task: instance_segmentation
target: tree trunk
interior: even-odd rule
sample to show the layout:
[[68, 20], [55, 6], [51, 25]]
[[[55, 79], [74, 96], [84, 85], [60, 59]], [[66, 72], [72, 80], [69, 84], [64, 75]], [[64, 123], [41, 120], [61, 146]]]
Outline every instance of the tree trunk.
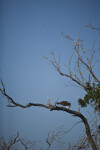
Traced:
[[79, 112], [73, 110], [67, 109], [63, 107], [57, 107], [53, 109], [50, 110], [60, 110], [65, 111], [71, 114], [73, 114], [73, 115], [78, 117], [81, 118], [81, 119], [83, 122], [85, 126], [87, 137], [90, 144], [93, 150], [97, 150], [96, 144], [95, 143], [91, 134], [90, 127], [88, 123], [87, 118], [86, 118]]
[[90, 143], [93, 150], [97, 150], [96, 144], [95, 143], [91, 135], [91, 133], [89, 125], [86, 118], [84, 118], [85, 120], [84, 121], [86, 132], [88, 139], [89, 143]]

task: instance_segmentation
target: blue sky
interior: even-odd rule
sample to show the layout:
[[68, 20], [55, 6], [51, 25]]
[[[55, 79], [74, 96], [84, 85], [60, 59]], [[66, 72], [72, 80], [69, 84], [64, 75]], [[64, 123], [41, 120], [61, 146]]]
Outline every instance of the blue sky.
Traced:
[[[74, 38], [77, 38], [77, 33], [81, 31], [80, 35], [83, 40], [86, 41], [87, 47], [87, 52], [92, 43], [94, 39], [94, 37], [98, 40], [100, 37], [97, 32], [91, 31], [86, 28], [86, 25], [91, 22], [95, 26], [100, 26], [100, 0], [41, 0], [1, 0], [0, 3], [0, 69], [1, 75], [5, 84], [7, 93], [14, 99], [20, 103], [25, 104], [29, 102], [33, 102], [47, 104], [48, 98], [50, 98], [51, 102], [54, 103], [55, 99], [59, 97], [59, 100], [67, 100], [71, 102], [73, 109], [77, 110], [77, 96], [81, 96], [83, 93], [81, 89], [71, 86], [66, 87], [65, 85], [69, 83], [68, 79], [60, 76], [53, 68], [48, 61], [43, 58], [43, 56], [51, 57], [50, 55], [50, 51], [53, 51], [57, 57], [61, 52], [61, 60], [63, 65], [69, 60], [72, 50], [71, 43], [64, 38], [61, 33], [63, 32], [69, 35]], [[67, 128], [74, 124], [78, 119], [71, 116], [62, 112], [50, 112], [43, 108], [37, 108], [33, 107], [28, 109], [14, 108], [7, 108], [6, 105], [7, 103], [5, 99], [0, 97], [0, 117], [2, 117], [2, 120], [0, 124], [0, 131], [1, 135], [9, 137], [14, 134], [18, 131], [21, 136], [36, 140], [41, 142], [40, 147], [45, 147], [45, 140], [49, 130], [54, 130], [62, 125]], [[100, 76], [100, 71], [96, 70], [97, 75]], [[73, 142], [75, 137], [70, 135]], [[80, 130], [77, 134], [82, 131], [80, 126]], [[76, 134], [76, 130], [72, 131]]]

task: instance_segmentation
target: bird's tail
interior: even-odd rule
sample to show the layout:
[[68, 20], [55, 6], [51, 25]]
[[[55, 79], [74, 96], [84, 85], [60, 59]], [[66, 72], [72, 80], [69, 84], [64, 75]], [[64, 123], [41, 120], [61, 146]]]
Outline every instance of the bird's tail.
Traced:
[[55, 103], [59, 105], [60, 103], [59, 102]]

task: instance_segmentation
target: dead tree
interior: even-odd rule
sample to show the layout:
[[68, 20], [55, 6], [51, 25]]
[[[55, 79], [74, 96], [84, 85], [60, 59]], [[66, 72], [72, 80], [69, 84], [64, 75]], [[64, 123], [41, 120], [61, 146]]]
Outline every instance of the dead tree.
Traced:
[[[100, 129], [98, 127], [98, 116], [97, 112], [92, 113], [92, 114], [88, 112], [91, 119], [90, 118], [89, 125], [91, 129], [91, 134], [95, 143], [96, 143], [97, 147], [98, 150], [99, 150], [100, 145], [99, 141], [100, 142], [99, 140], [100, 136]], [[71, 144], [70, 142], [69, 146], [69, 150], [79, 150], [83, 149], [86, 150], [91, 149], [91, 146], [88, 140], [88, 138], [85, 132], [84, 131], [84, 135], [81, 137], [79, 137], [79, 138], [75, 144]], [[71, 127], [70, 131], [72, 129]], [[68, 130], [67, 132], [69, 132]], [[66, 131], [65, 132], [66, 134]]]
[[[96, 60], [92, 65], [92, 61], [94, 57], [94, 55], [96, 51], [93, 51], [90, 58], [87, 56], [85, 49], [84, 51], [83, 42], [83, 41], [79, 39], [79, 35], [76, 40], [74, 40], [70, 37], [69, 36], [62, 33], [63, 36], [69, 40], [70, 40], [74, 43], [72, 44], [73, 48], [73, 51], [69, 61], [69, 64], [64, 66], [66, 68], [68, 72], [67, 73], [62, 71], [60, 63], [60, 55], [58, 60], [59, 61], [57, 61], [53, 52], [51, 54], [53, 58], [51, 59], [45, 57], [54, 67], [59, 73], [62, 76], [64, 76], [70, 79], [79, 86], [83, 88], [86, 92], [87, 84], [86, 86], [86, 81], [89, 81], [90, 83], [97, 82], [95, 83], [100, 83], [100, 81], [96, 76], [93, 70], [93, 68], [95, 65], [99, 60]], [[65, 108], [66, 107], [60, 107], [56, 106], [56, 100], [54, 105], [53, 106], [49, 100], [48, 105], [33, 103], [29, 102], [29, 103], [25, 105], [18, 103], [11, 97], [7, 93], [3, 82], [1, 79], [2, 88], [0, 88], [0, 93], [8, 99], [8, 107], [16, 107], [27, 108], [35, 106], [42, 107], [50, 110], [51, 111], [55, 111], [53, 110], [59, 111], [63, 111], [81, 119], [84, 124], [87, 137], [88, 140], [93, 150], [97, 150], [97, 148], [96, 143], [95, 143], [91, 134], [90, 127], [87, 118], [81, 113], [80, 112]], [[72, 71], [73, 70], [71, 65], [74, 54], [76, 57], [76, 61], [77, 67], [76, 65], [77, 74]], [[84, 68], [87, 72], [87, 76], [85, 77], [83, 74], [83, 70]], [[87, 78], [88, 76], [88, 80]]]
[[6, 92], [5, 87], [2, 80], [1, 79], [2, 86], [2, 90], [0, 87], [0, 90], [3, 96], [5, 96], [8, 100], [8, 105], [6, 106], [11, 107], [15, 107], [28, 108], [34, 106], [43, 107], [50, 110], [51, 111], [57, 110], [58, 111], [63, 111], [73, 115], [80, 118], [83, 122], [85, 126], [86, 132], [88, 139], [89, 143], [90, 143], [92, 148], [94, 149], [92, 150], [97, 150], [96, 146], [91, 134], [90, 128], [88, 123], [87, 118], [86, 118], [79, 112], [69, 109], [68, 109], [64, 107], [60, 107], [56, 106], [56, 101], [54, 105], [52, 105], [49, 101], [48, 105], [40, 104], [33, 103], [29, 103], [25, 105], [20, 104], [15, 102], [15, 100], [9, 96]]
[[9, 150], [13, 148], [14, 148], [14, 146], [18, 143], [21, 145], [19, 146], [23, 146], [25, 150], [33, 150], [35, 146], [35, 143], [30, 141], [25, 140], [24, 138], [20, 138], [19, 135], [19, 134], [18, 132], [16, 135], [11, 138], [7, 140], [6, 140], [2, 137], [0, 140], [0, 150]]

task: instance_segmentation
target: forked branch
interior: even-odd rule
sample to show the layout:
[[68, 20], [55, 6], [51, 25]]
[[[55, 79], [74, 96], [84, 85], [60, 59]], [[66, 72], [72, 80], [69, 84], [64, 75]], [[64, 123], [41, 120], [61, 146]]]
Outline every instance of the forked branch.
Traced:
[[28, 141], [24, 139], [19, 137], [19, 133], [16, 133], [18, 134], [14, 136], [10, 139], [9, 140], [9, 141], [4, 139], [3, 136], [0, 140], [0, 150], [7, 150], [14, 149], [16, 143], [19, 143], [21, 147], [21, 144], [23, 146], [25, 150], [33, 150], [35, 145], [35, 143], [30, 141]]
[[[81, 87], [84, 89], [86, 89], [86, 82], [96, 82], [100, 83], [100, 80], [98, 79], [93, 71], [93, 68], [96, 62], [97, 63], [100, 59], [100, 58], [96, 60], [94, 64], [92, 66], [92, 62], [95, 52], [96, 54], [96, 51], [91, 54], [92, 56], [89, 58], [86, 53], [83, 47], [83, 41], [79, 39], [79, 38], [78, 36], [76, 41], [71, 38], [70, 36], [66, 35], [63, 33], [63, 36], [69, 40], [70, 40], [74, 43], [72, 44], [73, 48], [73, 51], [71, 56], [69, 60], [69, 64], [67, 65], [65, 65], [68, 71], [67, 71], [68, 73], [62, 71], [60, 63], [60, 57], [59, 55], [59, 60], [57, 61], [53, 52], [51, 54], [53, 59], [50, 59], [46, 57], [43, 58], [47, 59], [50, 62], [59, 73], [62, 76], [68, 77], [69, 78], [76, 83]], [[72, 57], [75, 56], [77, 61], [74, 63], [78, 65], [74, 68], [72, 66], [72, 61], [73, 61]], [[85, 75], [84, 75], [83, 71], [86, 71]], [[75, 69], [78, 71], [73, 71]], [[87, 73], [87, 76], [84, 76], [86, 75]], [[88, 79], [87, 77], [88, 75]], [[78, 73], [75, 73], [76, 72]]]
[[[65, 108], [66, 107], [59, 107], [55, 105], [57, 104], [52, 105], [49, 101], [49, 105], [39, 104], [33, 103], [29, 103], [25, 105], [20, 104], [15, 102], [14, 99], [11, 98], [6, 92], [5, 87], [2, 80], [1, 79], [2, 88], [0, 88], [0, 90], [1, 94], [7, 98], [8, 99], [8, 103], [10, 103], [6, 106], [11, 107], [17, 107], [26, 108], [34, 106], [43, 107], [49, 109], [51, 110], [49, 111], [53, 111], [55, 110], [59, 111], [63, 111], [73, 115], [74, 116], [79, 117], [83, 122], [85, 126], [86, 132], [88, 139], [88, 140], [91, 145], [93, 149], [93, 150], [97, 150], [96, 146], [91, 135], [90, 129], [87, 119], [79, 112]], [[56, 98], [56, 100], [55, 103], [57, 100]]]

